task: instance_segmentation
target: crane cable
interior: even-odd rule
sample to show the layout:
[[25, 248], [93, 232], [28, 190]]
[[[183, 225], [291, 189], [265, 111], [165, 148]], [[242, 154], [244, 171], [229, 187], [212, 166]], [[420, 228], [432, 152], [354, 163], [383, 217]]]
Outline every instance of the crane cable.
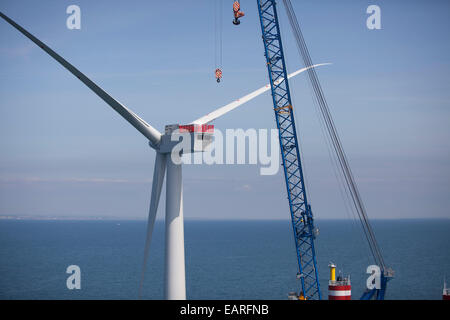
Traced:
[[[313, 87], [321, 113], [325, 123], [338, 159], [349, 192], [359, 217], [373, 256], [378, 264], [384, 269], [384, 262], [381, 255], [366, 214], [365, 209], [358, 191], [339, 138], [331, 116], [319, 82], [317, 76], [315, 72], [308, 72], [309, 77]], [[285, 6], [294, 35], [297, 41], [297, 44], [306, 66], [312, 65], [311, 59], [300, 29], [291, 5], [289, 0], [284, 0]]]
[[[352, 204], [352, 201], [350, 195], [347, 191], [343, 174], [339, 168], [337, 156], [333, 151], [332, 143], [330, 137], [327, 133], [325, 122], [321, 115], [320, 108], [317, 99], [314, 98], [314, 90], [311, 82], [308, 80], [308, 86], [311, 93], [312, 102], [314, 106], [314, 110], [318, 120], [322, 135], [323, 140], [326, 146], [328, 156], [331, 164], [332, 170], [336, 179], [340, 196], [343, 202], [344, 208], [347, 218], [351, 221], [350, 228], [350, 232], [353, 234], [357, 234], [360, 238], [360, 243], [369, 246], [368, 241], [364, 239], [364, 230], [359, 225], [359, 219]], [[308, 185], [308, 171], [309, 170], [304, 170], [304, 176], [305, 184]], [[371, 262], [371, 253], [368, 251], [366, 257], [368, 266]], [[300, 108], [294, 108], [295, 119], [302, 119], [302, 117], [297, 117], [297, 113], [299, 112]], [[288, 43], [288, 40], [283, 37], [283, 43]], [[299, 139], [299, 146], [302, 150], [301, 139]], [[306, 192], [309, 199], [311, 200], [312, 196], [307, 192]], [[303, 167], [305, 169], [305, 161], [302, 158]], [[280, 28], [284, 22], [280, 19]], [[295, 90], [290, 93], [295, 95]], [[340, 231], [345, 233], [348, 231], [342, 230]], [[300, 155], [301, 159], [302, 157], [303, 152]]]
[[[308, 73], [309, 79], [312, 85], [320, 110], [322, 116], [339, 163], [340, 168], [344, 177], [347, 189], [360, 220], [361, 224], [373, 256], [376, 262], [380, 267], [382, 272], [386, 271], [386, 267], [370, 223], [363, 203], [344, 151], [328, 106], [316, 73], [314, 68], [309, 68]], [[290, 0], [283, 0], [286, 11], [299, 51], [306, 68], [313, 65], [310, 55], [297, 20]]]

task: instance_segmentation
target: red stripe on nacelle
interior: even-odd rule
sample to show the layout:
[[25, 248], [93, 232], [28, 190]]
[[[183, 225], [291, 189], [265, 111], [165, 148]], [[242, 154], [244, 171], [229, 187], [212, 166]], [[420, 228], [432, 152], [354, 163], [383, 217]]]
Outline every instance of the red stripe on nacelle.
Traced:
[[214, 125], [202, 124], [203, 125], [191, 124], [189, 125], [179, 125], [179, 131], [182, 132], [204, 132], [213, 133], [214, 131]]

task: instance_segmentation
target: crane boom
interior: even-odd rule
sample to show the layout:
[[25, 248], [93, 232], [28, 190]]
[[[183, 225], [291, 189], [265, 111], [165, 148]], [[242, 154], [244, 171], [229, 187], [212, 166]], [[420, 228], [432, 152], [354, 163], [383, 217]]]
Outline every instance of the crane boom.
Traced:
[[297, 136], [288, 80], [277, 13], [275, 0], [257, 0], [260, 22], [273, 101], [276, 122], [279, 133], [279, 139], [291, 217], [298, 262], [298, 271], [297, 276], [301, 281], [301, 295], [306, 299], [321, 299], [320, 285], [318, 279], [317, 263], [314, 245], [315, 231], [313, 215], [307, 199]]

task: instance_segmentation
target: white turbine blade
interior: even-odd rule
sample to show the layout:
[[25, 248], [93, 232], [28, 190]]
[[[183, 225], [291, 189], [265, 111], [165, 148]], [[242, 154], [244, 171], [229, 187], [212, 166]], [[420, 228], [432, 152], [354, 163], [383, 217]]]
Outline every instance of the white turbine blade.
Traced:
[[46, 45], [0, 11], [0, 16], [18, 30], [46, 52], [63, 66], [74, 75], [116, 111], [155, 145], [159, 143], [161, 137], [161, 133], [143, 120], [134, 113], [112, 97], [72, 65]]
[[[192, 122], [191, 124], [197, 124], [199, 125], [208, 123], [222, 116], [263, 93], [270, 90], [270, 84], [267, 85], [249, 94], [226, 105]], [[288, 79], [297, 75], [311, 68], [330, 64], [332, 63], [321, 63], [323, 64], [318, 64], [308, 67], [300, 69], [288, 75]], [[279, 84], [283, 79], [283, 77], [277, 81], [275, 81], [275, 85]]]
[[143, 265], [142, 272], [139, 289], [139, 298], [143, 297], [142, 296], [143, 283], [147, 264], [154, 225], [161, 193], [162, 186], [164, 179], [166, 168], [166, 159], [167, 155], [157, 152], [155, 163], [153, 178], [151, 197], [148, 219], [147, 227], [146, 240], [145, 244]]

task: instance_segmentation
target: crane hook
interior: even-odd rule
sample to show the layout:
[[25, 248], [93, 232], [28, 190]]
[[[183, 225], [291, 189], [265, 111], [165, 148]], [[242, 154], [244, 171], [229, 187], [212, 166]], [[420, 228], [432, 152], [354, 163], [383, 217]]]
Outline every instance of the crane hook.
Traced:
[[220, 83], [220, 81], [222, 77], [222, 72], [220, 68], [217, 68], [215, 71], [215, 75], [217, 83]]
[[243, 11], [240, 10], [240, 2], [237, 0], [235, 2], [234, 0], [233, 7], [234, 18], [233, 23], [235, 25], [239, 25], [240, 23], [240, 22], [239, 18], [243, 17], [245, 15]]

